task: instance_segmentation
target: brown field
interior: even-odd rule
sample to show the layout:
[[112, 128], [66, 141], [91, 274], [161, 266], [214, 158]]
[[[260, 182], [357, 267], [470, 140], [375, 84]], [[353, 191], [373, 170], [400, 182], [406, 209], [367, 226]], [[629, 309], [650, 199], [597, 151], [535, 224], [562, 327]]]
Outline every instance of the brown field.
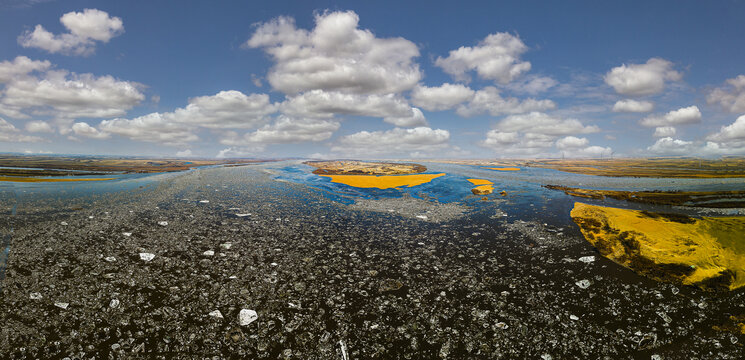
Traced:
[[745, 157], [726, 157], [719, 159], [706, 159], [671, 157], [665, 158], [630, 158], [608, 159], [501, 159], [497, 160], [481, 159], [459, 159], [429, 160], [433, 162], [476, 166], [509, 168], [530, 167], [545, 168], [574, 173], [589, 175], [616, 177], [653, 177], [676, 178], [718, 178], [745, 177]]
[[[142, 158], [76, 157], [52, 156], [32, 156], [0, 155], [0, 167], [31, 168], [34, 169], [0, 169], [0, 175], [21, 176], [55, 176], [78, 175], [97, 175], [114, 172], [121, 173], [153, 173], [181, 171], [200, 166], [211, 165], [256, 163], [273, 160], [234, 159], [220, 160], [159, 159]], [[66, 171], [65, 170], [86, 171], [82, 173]]]
[[55, 178], [51, 179], [47, 178], [29, 177], [7, 176], [0, 176], [0, 181], [17, 182], [62, 182], [85, 181], [101, 181], [112, 180], [116, 178], [67, 178], [63, 179]]
[[616, 177], [653, 177], [676, 178], [720, 178], [745, 177], [745, 158], [736, 158], [732, 157], [714, 160], [710, 159], [680, 158], [649, 158], [627, 159], [609, 159], [603, 160], [593, 159], [553, 160], [527, 160], [521, 163], [525, 166], [553, 169], [568, 172], [589, 175]]

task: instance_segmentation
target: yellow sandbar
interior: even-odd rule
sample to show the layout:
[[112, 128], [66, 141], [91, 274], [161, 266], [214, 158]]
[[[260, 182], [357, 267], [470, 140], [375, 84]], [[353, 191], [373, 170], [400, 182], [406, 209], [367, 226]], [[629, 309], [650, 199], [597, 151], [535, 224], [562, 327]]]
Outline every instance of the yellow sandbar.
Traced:
[[64, 179], [55, 179], [45, 178], [25, 177], [2, 176], [0, 176], [0, 181], [19, 182], [61, 182], [84, 181], [99, 181], [112, 180], [116, 178], [86, 178]]
[[373, 188], [386, 189], [404, 186], [411, 187], [423, 184], [429, 182], [435, 178], [446, 175], [444, 173], [438, 174], [425, 174], [403, 175], [385, 175], [381, 176], [363, 175], [321, 175], [319, 176], [329, 177], [333, 183], [339, 183], [360, 188]]
[[483, 179], [466, 179], [470, 182], [475, 185], [492, 185], [493, 183], [491, 181]]
[[520, 169], [521, 168], [513, 167], [504, 167], [500, 168], [488, 167], [485, 169], [488, 169], [500, 171], [519, 171]]
[[742, 240], [742, 235], [745, 231], [745, 217], [714, 217], [690, 218], [680, 215], [673, 217], [669, 215], [576, 203], [570, 215], [579, 226], [586, 239], [598, 249], [601, 254], [631, 269], [659, 280], [677, 280], [687, 285], [697, 285], [705, 288], [723, 286], [732, 290], [745, 285], [745, 244]]

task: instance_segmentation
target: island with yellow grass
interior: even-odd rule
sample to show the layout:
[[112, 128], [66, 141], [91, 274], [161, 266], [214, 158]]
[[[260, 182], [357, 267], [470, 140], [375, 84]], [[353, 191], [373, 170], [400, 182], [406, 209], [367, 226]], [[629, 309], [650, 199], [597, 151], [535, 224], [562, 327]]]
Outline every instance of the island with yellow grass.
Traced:
[[473, 194], [478, 195], [485, 195], [493, 193], [493, 184], [491, 181], [483, 179], [466, 179], [474, 185], [477, 186], [471, 190]]
[[375, 162], [369, 162], [349, 160], [337, 160], [333, 161], [309, 161], [304, 163], [316, 168], [313, 173], [319, 175], [390, 175], [413, 174], [422, 173], [428, 169], [424, 166], [419, 164], [411, 163]]
[[641, 274], [660, 281], [665, 281], [697, 286], [707, 290], [732, 290], [745, 286], [745, 242], [742, 237], [745, 232], [745, 217], [709, 217], [695, 218], [678, 214], [657, 213], [591, 205], [577, 202], [571, 212], [571, 217], [579, 227], [586, 240], [592, 244], [602, 255]]
[[403, 175], [382, 175], [378, 176], [374, 175], [320, 175], [330, 178], [332, 183], [338, 183], [360, 188], [371, 188], [386, 189], [402, 187], [411, 187], [430, 182], [434, 179], [445, 175], [445, 173], [427, 174]]

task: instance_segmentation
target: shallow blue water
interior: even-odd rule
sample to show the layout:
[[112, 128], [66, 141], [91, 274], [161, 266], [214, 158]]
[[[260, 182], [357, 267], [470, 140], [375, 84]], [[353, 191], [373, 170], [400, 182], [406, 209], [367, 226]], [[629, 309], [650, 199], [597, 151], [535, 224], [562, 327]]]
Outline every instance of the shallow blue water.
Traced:
[[432, 163], [422, 163], [428, 167], [426, 174], [446, 173], [445, 176], [434, 179], [430, 182], [410, 188], [406, 187], [395, 189], [364, 189], [331, 182], [330, 178], [312, 174], [313, 167], [301, 164], [280, 167], [278, 178], [308, 185], [317, 189], [325, 191], [342, 198], [371, 198], [398, 197], [407, 194], [415, 197], [436, 199], [441, 202], [461, 201], [465, 197], [471, 194], [471, 190], [474, 186], [466, 180], [470, 178], [487, 179], [494, 183], [495, 191], [519, 192], [527, 197], [542, 197], [558, 191], [546, 190], [540, 186], [550, 184], [597, 189], [631, 190], [635, 191], [646, 190], [745, 190], [745, 178], [727, 179], [677, 179], [655, 178], [614, 178], [567, 173], [551, 169], [535, 168], [523, 168], [519, 171], [497, 171], [478, 166]]

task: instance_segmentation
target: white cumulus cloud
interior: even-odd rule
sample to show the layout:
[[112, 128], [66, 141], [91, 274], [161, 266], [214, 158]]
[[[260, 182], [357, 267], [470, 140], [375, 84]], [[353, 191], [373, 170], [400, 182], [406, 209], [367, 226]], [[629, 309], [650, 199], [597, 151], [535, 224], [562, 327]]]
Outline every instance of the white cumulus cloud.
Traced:
[[558, 85], [558, 82], [554, 79], [548, 76], [528, 75], [520, 79], [512, 82], [505, 86], [506, 88], [517, 93], [536, 95], [536, 94], [544, 92]]
[[[565, 119], [538, 112], [532, 112], [527, 114], [511, 115], [496, 124], [495, 128], [487, 132], [485, 140], [481, 144], [498, 152], [502, 156], [547, 156], [551, 154], [554, 146], [570, 156], [591, 156], [600, 147], [588, 147], [589, 139], [573, 136], [577, 134], [595, 133], [600, 130], [597, 126], [591, 125], [586, 126], [576, 119]], [[608, 148], [601, 148], [605, 151], [610, 152]]]
[[598, 132], [599, 128], [594, 125], [585, 126], [578, 119], [563, 119], [539, 112], [533, 112], [526, 114], [512, 115], [505, 118], [497, 124], [496, 129], [507, 132], [520, 132], [531, 133], [555, 136]]
[[71, 129], [74, 133], [76, 135], [89, 138], [98, 139], [105, 139], [110, 137], [110, 133], [102, 132], [95, 128], [84, 122], [78, 122], [73, 125]]
[[412, 108], [403, 97], [393, 94], [379, 94], [364, 95], [334, 91], [313, 90], [293, 96], [288, 96], [287, 100], [281, 104], [281, 109], [284, 114], [300, 117], [330, 118], [337, 114], [344, 115], [382, 117], [409, 117], [414, 115]]
[[447, 57], [438, 57], [435, 62], [436, 66], [440, 67], [447, 73], [451, 75], [457, 80], [465, 81], [469, 79], [469, 71], [475, 71], [480, 78], [491, 80], [501, 84], [507, 84], [522, 74], [530, 70], [531, 66], [529, 62], [521, 60], [520, 57], [528, 48], [519, 37], [506, 33], [499, 33], [491, 34], [479, 42], [477, 46], [463, 46], [455, 50], [450, 51]]
[[611, 111], [618, 112], [633, 112], [638, 113], [649, 112], [654, 109], [654, 103], [647, 101], [640, 101], [629, 99], [624, 100], [620, 100], [615, 103]]
[[239, 91], [230, 90], [228, 91], [221, 91], [214, 95], [196, 97], [189, 100], [189, 104], [184, 108], [179, 108], [172, 112], [163, 114], [170, 122], [196, 125], [207, 128], [251, 128], [263, 124], [268, 121], [267, 116], [277, 111], [277, 106], [271, 103], [268, 94], [252, 94], [246, 95]]
[[643, 64], [624, 64], [618, 67], [611, 69], [605, 76], [605, 82], [613, 88], [618, 94], [636, 96], [657, 94], [663, 91], [666, 81], [677, 81], [682, 78], [682, 74], [673, 69], [674, 64], [667, 60], [659, 58], [652, 58]]
[[469, 102], [459, 106], [456, 111], [458, 115], [468, 117], [478, 115], [487, 112], [493, 116], [498, 116], [508, 114], [517, 114], [554, 109], [556, 105], [552, 100], [538, 100], [531, 98], [521, 100], [517, 98], [511, 97], [504, 98], [500, 94], [500, 92], [496, 87], [488, 86], [480, 90], [477, 90]]
[[267, 75], [267, 80], [273, 88], [286, 94], [293, 94], [316, 89], [331, 91], [340, 91], [358, 94], [385, 94], [398, 93], [413, 88], [422, 77], [418, 65], [412, 60], [419, 56], [419, 50], [414, 43], [403, 38], [378, 38], [369, 30], [358, 28], [359, 16], [350, 10], [345, 12], [325, 12], [316, 15], [314, 28], [310, 31], [296, 28], [294, 18], [280, 17], [259, 25], [253, 35], [246, 43], [247, 47], [263, 49], [276, 62]]
[[716, 88], [710, 92], [707, 98], [708, 103], [718, 103], [728, 111], [734, 113], [740, 113], [745, 112], [745, 75], [738, 75], [737, 77], [726, 80], [726, 86]]
[[659, 155], [689, 155], [697, 151], [694, 143], [690, 141], [686, 141], [669, 137], [665, 137], [657, 140], [654, 144], [646, 149], [650, 152]]
[[120, 118], [102, 121], [98, 126], [98, 130], [106, 133], [120, 135], [134, 140], [157, 143], [170, 146], [182, 146], [198, 140], [197, 135], [193, 133], [194, 128], [170, 121], [168, 118], [159, 113], [153, 113], [132, 119], [126, 119]]
[[414, 88], [411, 94], [412, 103], [417, 106], [429, 111], [440, 111], [450, 109], [460, 104], [473, 98], [475, 91], [461, 84], [455, 84], [445, 83], [437, 87], [429, 87], [420, 85]]
[[580, 148], [588, 145], [590, 141], [586, 138], [580, 138], [573, 136], [567, 136], [556, 141], [556, 147], [561, 150], [572, 149]]
[[411, 108], [412, 112], [410, 116], [398, 117], [385, 117], [384, 120], [386, 122], [394, 125], [398, 127], [418, 127], [427, 126], [428, 124], [424, 115], [420, 109], [416, 108]]
[[419, 127], [410, 129], [396, 128], [385, 131], [363, 131], [342, 137], [337, 145], [331, 148], [334, 153], [349, 154], [366, 157], [381, 155], [410, 155], [413, 153], [419, 153], [418, 155], [448, 148], [449, 144], [450, 135], [449, 131], [441, 129], [434, 129], [426, 127]]
[[44, 140], [39, 137], [35, 136], [31, 136], [22, 134], [15, 126], [4, 119], [0, 117], [0, 142], [40, 142]]
[[741, 142], [745, 143], [745, 114], [737, 118], [731, 125], [722, 126], [718, 132], [707, 137], [709, 140], [713, 140], [721, 142]]
[[647, 127], [658, 127], [683, 125], [699, 123], [701, 121], [702, 115], [697, 106], [691, 106], [671, 111], [663, 115], [655, 115], [646, 117], [640, 121], [640, 125]]
[[338, 122], [329, 120], [325, 120], [302, 118], [292, 118], [281, 114], [273, 124], [266, 125], [252, 132], [247, 133], [242, 137], [238, 137], [234, 135], [230, 135], [220, 141], [222, 144], [234, 146], [253, 146], [257, 149], [269, 144], [296, 143], [303, 142], [316, 142], [329, 139], [340, 126]]
[[26, 131], [34, 133], [51, 133], [55, 131], [50, 124], [44, 121], [37, 120], [35, 121], [30, 121], [25, 124]]
[[96, 76], [92, 74], [79, 74], [61, 70], [50, 70], [51, 65], [47, 62], [33, 61], [24, 57], [17, 57], [12, 61], [0, 62], [0, 83], [4, 84], [4, 88], [0, 94], [0, 113], [17, 118], [27, 118], [31, 115], [47, 115], [62, 119], [71, 119], [83, 117], [98, 118], [120, 116], [143, 100], [146, 96], [139, 90], [143, 87], [140, 83], [119, 80], [111, 76]]
[[672, 126], [662, 126], [660, 127], [656, 127], [653, 136], [656, 137], [671, 137], [675, 135], [676, 133], [676, 128]]
[[109, 16], [107, 12], [95, 9], [86, 9], [82, 12], [70, 12], [65, 14], [60, 18], [60, 22], [70, 32], [56, 35], [48, 31], [41, 25], [36, 25], [33, 31], [26, 31], [18, 37], [18, 42], [21, 46], [41, 49], [51, 53], [59, 53], [67, 55], [78, 55], [87, 56], [94, 52], [97, 41], [107, 43], [110, 39], [123, 33], [124, 27], [121, 18]]

